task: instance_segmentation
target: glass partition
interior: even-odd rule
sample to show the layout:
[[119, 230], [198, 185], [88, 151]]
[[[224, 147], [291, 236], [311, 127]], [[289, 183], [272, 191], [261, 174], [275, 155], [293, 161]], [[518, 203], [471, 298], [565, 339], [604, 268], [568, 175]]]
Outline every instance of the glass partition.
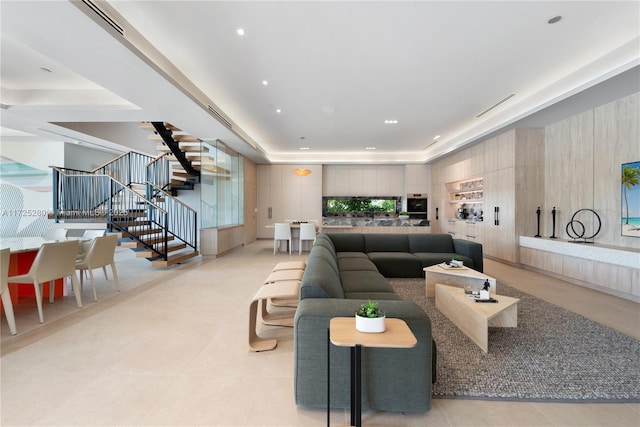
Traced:
[[220, 141], [206, 141], [202, 143], [201, 156], [201, 224], [202, 228], [219, 227], [244, 224], [244, 189], [243, 160], [240, 155], [227, 147]]

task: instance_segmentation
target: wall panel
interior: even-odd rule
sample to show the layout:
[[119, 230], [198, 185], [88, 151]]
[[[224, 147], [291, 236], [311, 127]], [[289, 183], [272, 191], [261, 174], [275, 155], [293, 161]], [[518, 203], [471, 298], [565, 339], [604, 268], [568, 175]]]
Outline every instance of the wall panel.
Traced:
[[594, 156], [596, 160], [594, 164], [594, 194], [595, 204], [594, 209], [604, 218], [602, 231], [598, 236], [598, 242], [629, 247], [640, 248], [640, 238], [621, 236], [621, 216], [622, 202], [620, 177], [621, 173], [621, 164], [640, 160], [640, 94], [636, 94], [595, 109], [594, 148]]

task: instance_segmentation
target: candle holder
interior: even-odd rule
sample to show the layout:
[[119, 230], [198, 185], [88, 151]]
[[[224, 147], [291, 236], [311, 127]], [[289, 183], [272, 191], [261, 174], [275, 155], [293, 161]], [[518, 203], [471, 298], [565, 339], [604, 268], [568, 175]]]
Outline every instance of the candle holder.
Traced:
[[555, 236], [556, 220], [556, 207], [554, 206], [551, 213], [552, 213], [552, 235], [549, 237], [552, 239], [556, 239], [557, 237]]
[[537, 221], [537, 232], [535, 236], [533, 237], [539, 238], [541, 237], [540, 232], [540, 224], [541, 210], [539, 206], [536, 211]]

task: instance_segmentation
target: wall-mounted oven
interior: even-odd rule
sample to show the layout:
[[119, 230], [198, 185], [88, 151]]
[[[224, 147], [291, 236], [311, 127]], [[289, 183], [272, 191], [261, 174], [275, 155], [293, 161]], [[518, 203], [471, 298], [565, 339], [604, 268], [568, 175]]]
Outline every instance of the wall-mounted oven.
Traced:
[[411, 219], [427, 219], [427, 195], [419, 193], [411, 193], [407, 195], [407, 212]]

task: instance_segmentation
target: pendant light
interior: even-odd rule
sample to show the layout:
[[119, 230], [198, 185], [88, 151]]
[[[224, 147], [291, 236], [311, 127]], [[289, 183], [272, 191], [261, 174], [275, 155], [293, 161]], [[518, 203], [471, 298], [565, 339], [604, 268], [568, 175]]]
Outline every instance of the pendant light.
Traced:
[[[298, 168], [293, 169], [293, 173], [298, 176], [307, 176], [313, 172], [309, 169], [302, 167]], [[309, 147], [300, 147], [301, 151], [309, 150]], [[303, 156], [301, 152], [301, 161], [303, 162]], [[305, 138], [306, 137], [302, 137], [299, 139], [304, 140]]]

